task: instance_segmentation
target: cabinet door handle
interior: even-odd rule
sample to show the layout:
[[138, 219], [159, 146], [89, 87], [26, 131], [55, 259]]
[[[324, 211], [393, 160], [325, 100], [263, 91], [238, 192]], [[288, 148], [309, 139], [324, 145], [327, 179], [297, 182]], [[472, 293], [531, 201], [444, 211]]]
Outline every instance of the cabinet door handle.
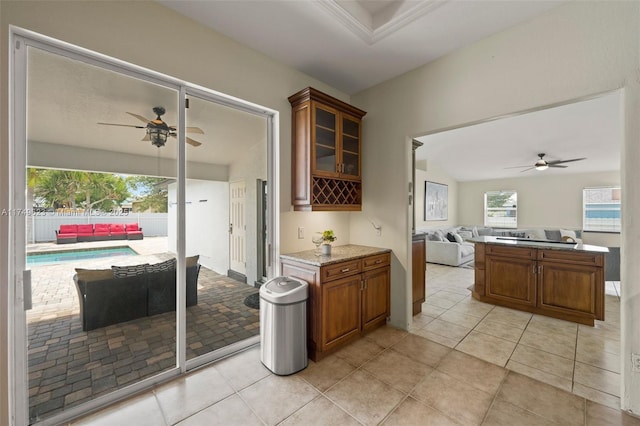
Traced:
[[376, 259], [375, 264], [379, 264], [383, 262], [382, 261], [381, 259], [378, 260], [377, 261]]
[[536, 274], [537, 273], [537, 269], [535, 263], [533, 266], [533, 274]]
[[350, 268], [345, 268], [340, 271], [343, 273], [349, 272]]

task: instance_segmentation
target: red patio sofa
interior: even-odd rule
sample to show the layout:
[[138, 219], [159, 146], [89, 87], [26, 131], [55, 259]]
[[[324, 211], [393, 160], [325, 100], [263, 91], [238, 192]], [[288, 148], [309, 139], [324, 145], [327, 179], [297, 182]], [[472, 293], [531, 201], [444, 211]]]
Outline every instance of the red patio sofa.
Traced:
[[139, 240], [143, 239], [143, 234], [142, 230], [137, 223], [132, 223], [128, 224], [62, 224], [59, 229], [55, 231], [57, 244], [61, 244], [92, 241], [119, 240]]
[[56, 233], [56, 240], [57, 244], [73, 243], [77, 242], [77, 225], [73, 224], [69, 224], [67, 225], [60, 225], [59, 230], [55, 231]]

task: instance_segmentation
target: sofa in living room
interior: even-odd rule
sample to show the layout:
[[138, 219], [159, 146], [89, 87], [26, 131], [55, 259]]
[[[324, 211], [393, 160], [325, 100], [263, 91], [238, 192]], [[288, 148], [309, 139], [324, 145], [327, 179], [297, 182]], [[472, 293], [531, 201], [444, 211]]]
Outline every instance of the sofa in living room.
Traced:
[[[155, 264], [144, 264], [128, 266], [113, 266], [109, 269], [92, 270], [76, 268], [76, 273], [73, 277], [80, 302], [80, 316], [83, 332], [135, 319], [176, 310], [176, 258]], [[200, 267], [198, 262], [199, 256], [187, 257], [186, 268], [186, 306], [197, 305], [197, 283]]]
[[573, 241], [577, 243], [581, 243], [581, 230], [529, 228], [531, 229], [502, 229], [480, 226], [458, 226], [445, 228], [417, 230], [426, 234], [426, 258], [428, 263], [434, 263], [458, 267], [474, 261], [474, 245], [469, 239], [479, 236], [496, 236], [520, 238], [526, 238], [534, 240], [559, 241]]

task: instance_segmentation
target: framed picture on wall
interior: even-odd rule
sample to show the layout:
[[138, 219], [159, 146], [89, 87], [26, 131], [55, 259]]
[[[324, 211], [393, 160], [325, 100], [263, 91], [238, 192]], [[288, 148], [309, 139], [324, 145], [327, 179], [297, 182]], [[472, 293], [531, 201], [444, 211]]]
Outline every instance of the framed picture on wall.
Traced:
[[425, 203], [424, 220], [429, 221], [448, 220], [448, 185], [426, 181], [425, 184]]

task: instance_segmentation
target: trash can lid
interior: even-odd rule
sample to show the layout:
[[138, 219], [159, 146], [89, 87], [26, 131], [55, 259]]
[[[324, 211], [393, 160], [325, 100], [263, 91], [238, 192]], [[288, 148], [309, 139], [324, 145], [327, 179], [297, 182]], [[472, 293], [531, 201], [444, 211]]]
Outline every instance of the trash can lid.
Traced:
[[289, 277], [281, 276], [273, 279], [264, 284], [260, 289], [260, 297], [270, 302], [280, 304], [293, 303], [306, 300], [308, 292], [308, 284], [304, 281]]

